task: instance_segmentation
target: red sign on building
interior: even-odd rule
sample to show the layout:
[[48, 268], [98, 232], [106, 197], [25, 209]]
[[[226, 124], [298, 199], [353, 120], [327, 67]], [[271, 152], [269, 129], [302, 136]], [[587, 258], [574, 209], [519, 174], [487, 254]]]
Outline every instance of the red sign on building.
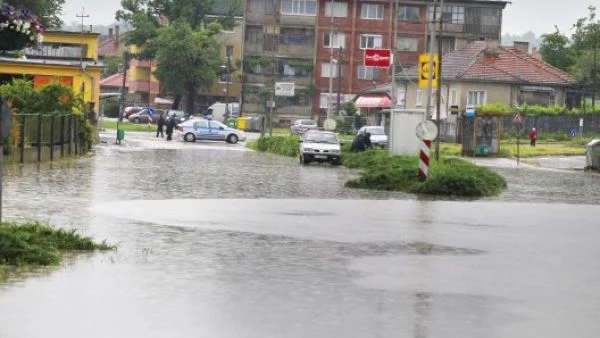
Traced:
[[390, 49], [365, 49], [364, 62], [364, 66], [374, 67], [389, 68], [392, 61], [392, 57]]

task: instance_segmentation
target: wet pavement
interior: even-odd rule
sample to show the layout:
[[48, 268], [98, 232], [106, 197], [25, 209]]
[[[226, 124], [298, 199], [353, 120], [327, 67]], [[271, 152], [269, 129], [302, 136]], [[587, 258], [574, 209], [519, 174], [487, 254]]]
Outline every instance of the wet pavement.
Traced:
[[321, 165], [300, 166], [296, 160], [248, 151], [243, 144], [166, 142], [143, 133], [128, 133], [123, 146], [114, 145], [108, 134], [94, 156], [67, 163], [7, 169], [4, 191], [4, 217], [12, 219], [32, 218], [49, 221], [54, 225], [78, 228], [85, 234], [117, 244], [119, 251], [71, 257], [60, 267], [39, 271], [12, 273], [0, 285], [0, 338], [75, 337], [441, 337], [597, 337], [600, 311], [600, 281], [599, 256], [600, 176], [575, 169], [581, 159], [538, 160], [517, 166], [511, 161], [476, 160], [505, 176], [510, 185], [501, 196], [477, 201], [434, 200], [406, 194], [345, 189], [343, 183], [357, 174], [351, 169]]

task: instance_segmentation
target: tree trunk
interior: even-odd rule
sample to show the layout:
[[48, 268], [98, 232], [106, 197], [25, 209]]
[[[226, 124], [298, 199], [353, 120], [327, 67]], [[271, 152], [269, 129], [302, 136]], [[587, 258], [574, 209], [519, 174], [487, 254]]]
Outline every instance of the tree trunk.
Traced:
[[178, 110], [182, 99], [182, 95], [176, 95], [173, 102], [171, 109], [176, 110]]
[[196, 113], [195, 110], [195, 105], [196, 87], [192, 85], [188, 85], [187, 96], [187, 100], [186, 104], [187, 108], [187, 113], [193, 115]]

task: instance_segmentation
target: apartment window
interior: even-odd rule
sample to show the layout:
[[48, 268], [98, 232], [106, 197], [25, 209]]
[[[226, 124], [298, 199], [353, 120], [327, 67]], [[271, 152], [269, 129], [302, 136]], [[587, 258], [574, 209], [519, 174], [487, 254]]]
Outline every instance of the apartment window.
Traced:
[[403, 106], [405, 105], [405, 101], [406, 91], [403, 89], [397, 91], [396, 104], [396, 106]]
[[475, 106], [482, 105], [486, 104], [486, 92], [484, 91], [468, 91], [467, 100], [467, 106]]
[[40, 48], [35, 48], [29, 47], [24, 50], [25, 55], [32, 56], [43, 56], [47, 57], [68, 58], [87, 58], [87, 45], [76, 44], [58, 43], [43, 43]]
[[381, 48], [382, 46], [382, 36], [380, 35], [361, 35], [360, 46], [361, 49], [366, 49]]
[[380, 69], [375, 67], [358, 66], [358, 79], [365, 80], [378, 80], [380, 77]]
[[383, 4], [379, 4], [363, 3], [361, 9], [361, 18], [363, 19], [374, 20], [383, 20], [384, 16], [384, 6]]
[[[456, 24], [465, 24], [465, 7], [461, 6], [450, 5], [448, 6], [444, 6], [441, 14], [443, 19], [445, 23]], [[429, 18], [432, 19], [433, 17], [434, 7], [429, 5]], [[436, 19], [440, 17], [440, 12], [438, 7], [436, 10]]]
[[332, 1], [327, 1], [325, 5], [325, 16], [328, 17], [341, 17], [347, 17], [348, 15], [348, 3], [346, 2], [339, 2], [334, 0], [332, 5]]
[[418, 22], [420, 18], [420, 9], [419, 7], [407, 6], [399, 6], [398, 9], [397, 16], [397, 20], [399, 21], [414, 22]]
[[[323, 62], [321, 65], [321, 77], [327, 78], [332, 77], [336, 77], [338, 76], [337, 71], [338, 68], [336, 63], [331, 64], [328, 62]], [[342, 73], [343, 75], [343, 71], [342, 69]]]
[[278, 38], [277, 34], [264, 34], [263, 47], [264, 51], [278, 51]]
[[415, 106], [421, 106], [423, 105], [422, 100], [423, 102], [423, 91], [421, 90], [417, 90], [416, 93], [416, 101]]
[[307, 45], [314, 46], [314, 38], [315, 36], [314, 29], [301, 28], [293, 27], [282, 27], [281, 30], [280, 41], [282, 44], [299, 46], [300, 45]]
[[232, 59], [233, 58], [234, 46], [230, 45], [227, 45], [226, 47], [225, 54], [226, 58]]
[[246, 29], [246, 37], [245, 42], [249, 44], [261, 44], [263, 43], [264, 31], [262, 26], [247, 26]]
[[281, 60], [279, 63], [279, 74], [286, 76], [293, 76], [306, 77], [311, 75], [311, 71], [305, 67], [298, 66], [298, 64], [307, 62], [304, 60]]
[[343, 33], [334, 33], [326, 32], [324, 35], [324, 47], [331, 48], [331, 47], [336, 48], [342, 47], [343, 49], [345, 46], [345, 34]]
[[418, 51], [418, 39], [414, 37], [406, 36], [398, 36], [396, 42], [396, 50], [401, 51], [409, 51], [414, 52]]
[[251, 0], [250, 5], [250, 11], [254, 13], [272, 13], [274, 8], [274, 0]]
[[299, 15], [312, 16], [316, 15], [317, 1], [315, 0], [281, 0], [281, 13], [285, 15]]
[[484, 25], [492, 26], [496, 26], [500, 24], [500, 11], [499, 9], [491, 8], [482, 8], [480, 9], [481, 19], [481, 24]]
[[459, 106], [459, 97], [458, 90], [456, 89], [451, 89], [450, 92], [450, 105], [453, 106]]

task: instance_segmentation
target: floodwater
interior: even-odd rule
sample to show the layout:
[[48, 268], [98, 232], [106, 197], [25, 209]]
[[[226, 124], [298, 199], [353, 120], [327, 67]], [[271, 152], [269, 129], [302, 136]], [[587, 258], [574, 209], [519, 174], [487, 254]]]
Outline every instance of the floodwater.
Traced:
[[246, 151], [242, 144], [201, 143], [187, 144], [157, 140], [146, 135], [130, 133], [121, 147], [110, 143], [101, 145], [94, 156], [68, 163], [7, 169], [4, 190], [4, 219], [31, 218], [48, 221], [53, 225], [80, 229], [83, 233], [118, 245], [118, 251], [69, 257], [61, 267], [32, 271], [11, 271], [0, 283], [0, 338], [74, 337], [222, 337], [227, 338], [324, 337], [597, 337], [600, 326], [600, 271], [598, 239], [600, 235], [600, 179], [599, 175], [549, 166], [495, 167], [509, 182], [508, 190], [499, 197], [476, 201], [431, 200], [410, 195], [345, 189], [342, 184], [357, 173], [346, 168], [323, 165], [300, 166], [297, 160]]

